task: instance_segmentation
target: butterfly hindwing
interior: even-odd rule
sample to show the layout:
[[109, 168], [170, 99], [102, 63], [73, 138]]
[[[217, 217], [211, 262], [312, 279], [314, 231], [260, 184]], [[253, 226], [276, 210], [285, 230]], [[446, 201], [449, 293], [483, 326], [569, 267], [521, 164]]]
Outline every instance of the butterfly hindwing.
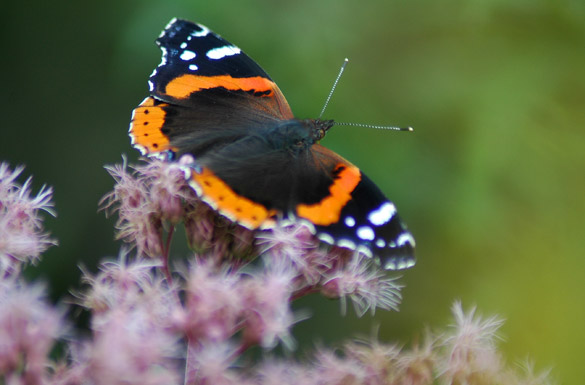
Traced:
[[313, 226], [318, 237], [324, 242], [362, 251], [368, 255], [377, 257], [385, 269], [400, 269], [413, 266], [415, 262], [414, 255], [415, 240], [397, 214], [395, 206], [368, 177], [355, 166], [334, 152], [319, 145], [314, 145], [311, 150], [315, 159], [329, 175], [330, 182], [327, 193], [317, 202], [309, 204], [303, 202], [298, 204], [295, 209], [297, 217], [307, 220], [309, 225]]

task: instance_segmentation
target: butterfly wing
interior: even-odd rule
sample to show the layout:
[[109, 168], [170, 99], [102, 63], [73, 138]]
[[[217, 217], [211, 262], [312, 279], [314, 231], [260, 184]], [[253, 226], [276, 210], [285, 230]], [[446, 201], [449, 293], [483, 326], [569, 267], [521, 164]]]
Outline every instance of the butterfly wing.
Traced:
[[414, 238], [398, 215], [395, 207], [372, 181], [355, 166], [331, 150], [316, 144], [311, 149], [313, 159], [327, 175], [321, 178], [331, 181], [328, 188], [328, 194], [314, 203], [301, 203], [296, 206], [295, 211], [297, 217], [305, 220], [314, 227], [317, 235], [322, 241], [360, 251], [372, 257], [378, 258], [384, 268], [393, 270], [411, 267], [415, 264], [414, 251], [415, 243]]
[[[388, 200], [376, 185], [355, 166], [337, 154], [317, 143], [296, 153], [290, 150], [295, 141], [289, 131], [285, 146], [275, 138], [281, 130], [267, 130], [261, 135], [251, 135], [240, 139], [218, 150], [207, 154], [198, 160], [201, 169], [190, 174], [190, 184], [208, 204], [229, 218], [251, 229], [272, 227], [278, 219], [285, 218], [303, 222], [310, 226], [322, 241], [360, 251], [379, 259], [385, 269], [406, 269], [414, 264], [414, 239], [396, 212], [394, 204]], [[293, 121], [287, 124], [296, 128], [301, 127], [302, 123]]]
[[[146, 155], [169, 150], [179, 152], [199, 141], [199, 135], [207, 135], [209, 131], [239, 132], [244, 134], [258, 127], [267, 126], [276, 121], [294, 118], [289, 106], [278, 87], [263, 69], [237, 47], [228, 42], [202, 25], [174, 18], [167, 26], [156, 41], [163, 53], [162, 61], [152, 74], [148, 82], [151, 96], [145, 99], [133, 112], [129, 133], [133, 145]], [[216, 139], [213, 148], [221, 142], [221, 133], [215, 133]]]

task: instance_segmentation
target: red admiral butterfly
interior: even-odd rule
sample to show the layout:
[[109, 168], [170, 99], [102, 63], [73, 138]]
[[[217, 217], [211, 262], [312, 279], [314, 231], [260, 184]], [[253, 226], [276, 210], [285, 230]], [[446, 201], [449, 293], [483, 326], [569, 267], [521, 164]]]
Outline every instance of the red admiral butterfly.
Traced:
[[321, 241], [356, 250], [378, 258], [385, 269], [402, 269], [414, 265], [414, 239], [397, 214], [394, 204], [388, 200], [374, 183], [355, 166], [337, 154], [318, 143], [335, 123], [331, 120], [310, 119], [296, 120], [283, 94], [263, 69], [239, 49], [202, 25], [173, 18], [156, 41], [163, 53], [161, 63], [149, 78], [150, 95], [133, 112], [129, 132], [133, 146], [145, 155], [169, 158], [190, 154], [194, 160], [186, 175], [191, 186], [204, 201], [224, 216], [250, 229], [270, 228], [278, 223], [293, 221], [306, 223]]

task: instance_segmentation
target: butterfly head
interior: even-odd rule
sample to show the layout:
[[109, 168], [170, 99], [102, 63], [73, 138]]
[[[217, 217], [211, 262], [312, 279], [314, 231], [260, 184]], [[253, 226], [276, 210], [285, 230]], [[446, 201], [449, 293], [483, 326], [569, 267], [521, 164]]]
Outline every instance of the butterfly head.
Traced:
[[333, 120], [309, 119], [301, 121], [306, 125], [310, 127], [311, 131], [311, 136], [314, 142], [318, 142], [325, 136], [328, 131], [335, 123]]

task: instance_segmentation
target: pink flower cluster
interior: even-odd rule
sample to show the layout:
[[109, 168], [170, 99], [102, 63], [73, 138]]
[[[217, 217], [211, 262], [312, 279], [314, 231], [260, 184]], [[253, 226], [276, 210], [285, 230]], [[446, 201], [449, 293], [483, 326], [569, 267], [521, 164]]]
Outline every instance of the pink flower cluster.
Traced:
[[[0, 278], [0, 382], [12, 385], [92, 385], [243, 384], [247, 385], [298, 384], [317, 385], [340, 384], [390, 385], [461, 384], [549, 384], [547, 375], [534, 375], [529, 365], [525, 374], [508, 369], [497, 350], [497, 330], [502, 322], [495, 318], [481, 319], [472, 311], [466, 314], [458, 303], [452, 308], [457, 325], [442, 334], [428, 334], [424, 342], [409, 349], [372, 340], [351, 342], [336, 350], [322, 348], [303, 361], [280, 357], [273, 348], [280, 346], [287, 352], [295, 348], [292, 326], [306, 317], [292, 311], [291, 302], [310, 293], [319, 293], [330, 298], [350, 299], [359, 315], [374, 309], [395, 309], [399, 300], [399, 286], [373, 263], [361, 255], [338, 248], [323, 249], [304, 226], [281, 227], [252, 236], [249, 231], [228, 223], [198, 201], [181, 178], [177, 166], [154, 161], [127, 173], [125, 165], [108, 168], [117, 181], [116, 189], [105, 198], [105, 206], [118, 214], [118, 235], [136, 248], [136, 256], [131, 259], [125, 249], [115, 261], [102, 262], [96, 275], [84, 271], [85, 290], [75, 294], [77, 305], [91, 312], [91, 336], [65, 327], [63, 307], [53, 307], [45, 300], [43, 286], [25, 283], [14, 267]], [[182, 222], [186, 225], [189, 241], [201, 249], [195, 258], [172, 269], [167, 265], [172, 227]], [[21, 186], [14, 181], [22, 169], [12, 172], [3, 165], [0, 176], [0, 191], [11, 191], [13, 204], [31, 207], [27, 183]], [[42, 190], [28, 215], [36, 218], [33, 235], [49, 244], [35, 210], [50, 208], [51, 190]], [[14, 261], [34, 261], [38, 254], [16, 258], [11, 251], [0, 255], [1, 266], [15, 266]], [[58, 340], [66, 346], [65, 353], [56, 359], [48, 358]], [[5, 220], [20, 223], [20, 218], [7, 209], [0, 211], [0, 223]], [[255, 345], [263, 353], [259, 359], [244, 352]], [[249, 260], [256, 254], [260, 255], [254, 262]]]
[[[114, 177], [117, 186], [102, 199], [103, 208], [109, 212], [118, 214], [117, 228], [118, 236], [136, 247], [138, 254], [160, 259], [169, 280], [171, 279], [168, 263], [170, 239], [174, 228], [180, 221], [184, 222], [189, 245], [216, 266], [224, 266], [232, 272], [249, 262], [250, 258], [262, 255], [266, 270], [272, 272], [279, 271], [285, 292], [293, 299], [314, 292], [319, 292], [330, 298], [351, 299], [358, 314], [362, 315], [370, 309], [373, 313], [376, 308], [395, 309], [400, 300], [400, 286], [364, 255], [339, 248], [323, 248], [304, 225], [291, 225], [261, 232], [257, 234], [225, 219], [199, 200], [185, 180], [181, 162], [173, 163], [153, 160], [143, 165], [135, 166], [130, 173], [125, 164], [107, 167], [108, 172]], [[288, 297], [279, 296], [278, 301], [290, 302]]]
[[63, 312], [50, 306], [45, 299], [45, 289], [39, 285], [28, 285], [20, 278], [16, 276], [4, 276], [0, 281], [0, 383], [7, 384], [46, 384], [47, 374], [48, 356], [57, 339], [64, 335], [65, 329], [62, 319]]
[[51, 201], [52, 189], [43, 187], [35, 196], [31, 196], [31, 178], [27, 179], [23, 185], [17, 182], [17, 179], [24, 169], [21, 165], [12, 171], [6, 163], [0, 163], [0, 276], [17, 273], [23, 263], [36, 262], [44, 251], [52, 245], [57, 243], [42, 231], [42, 219], [39, 214], [40, 210], [55, 215]]

